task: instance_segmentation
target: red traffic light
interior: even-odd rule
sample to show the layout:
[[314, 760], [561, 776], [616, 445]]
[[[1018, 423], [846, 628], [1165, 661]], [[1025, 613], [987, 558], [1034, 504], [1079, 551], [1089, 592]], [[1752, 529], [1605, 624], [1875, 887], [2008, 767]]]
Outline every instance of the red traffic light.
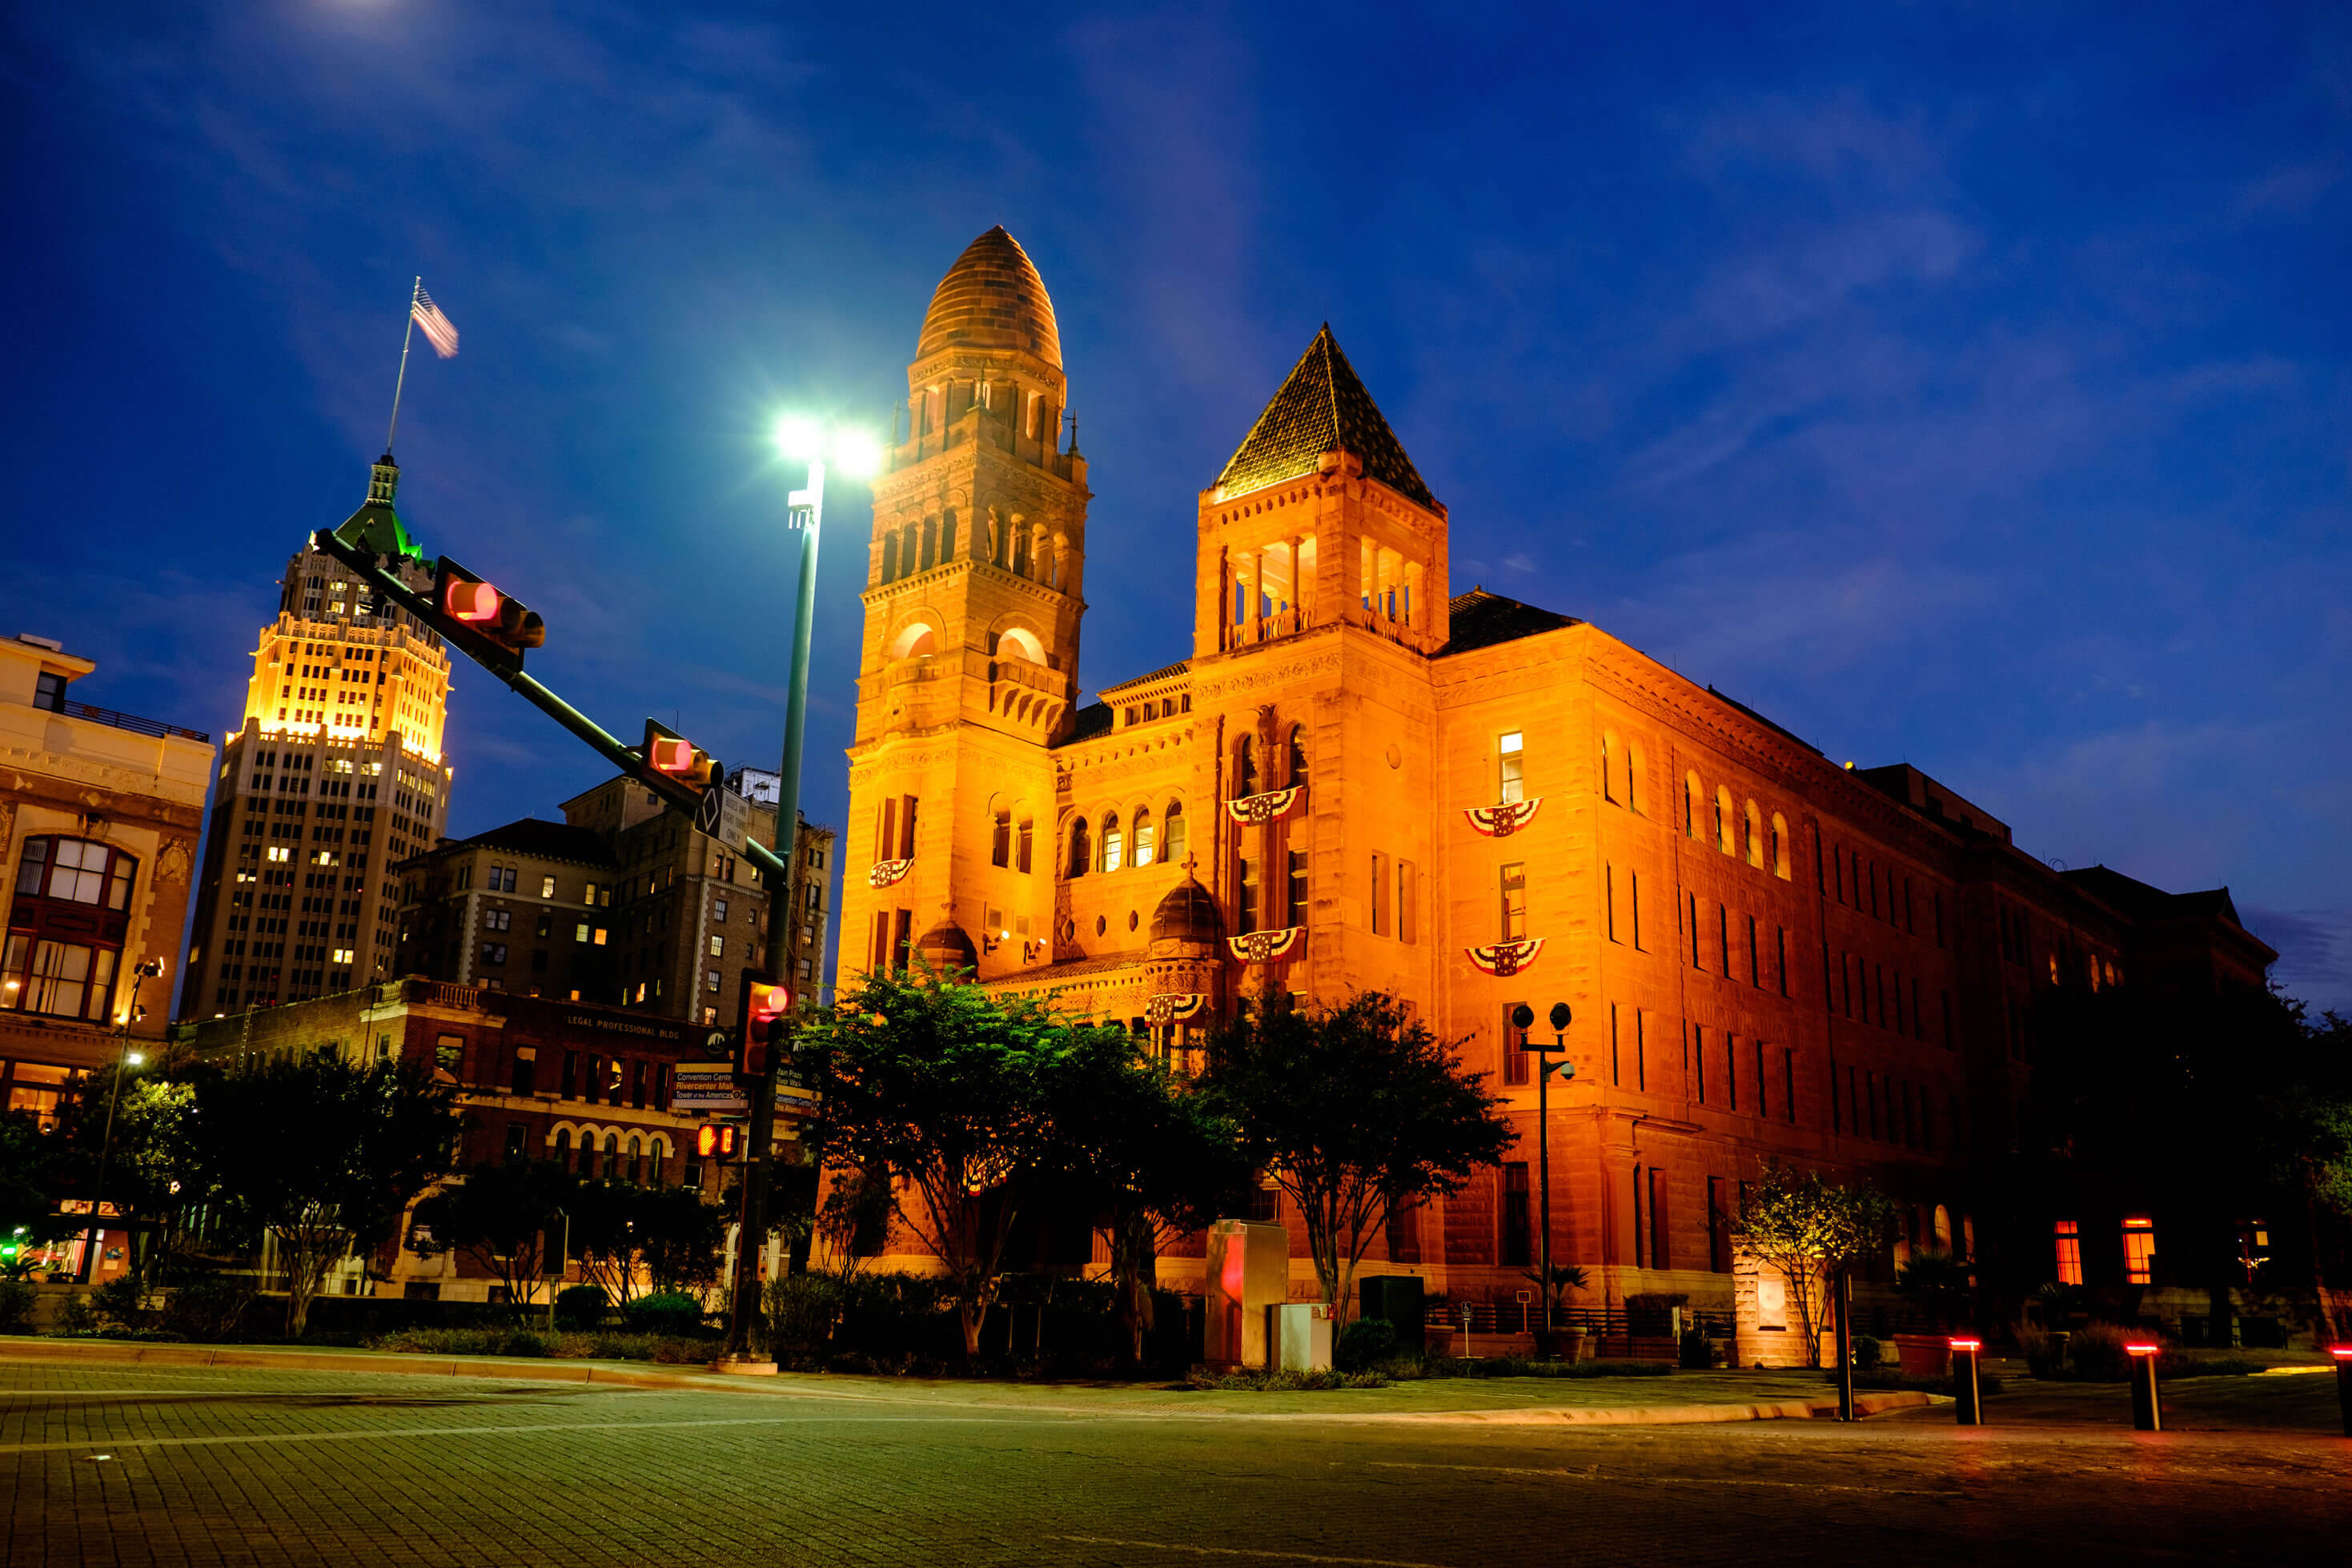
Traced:
[[640, 753], [648, 769], [692, 787], [707, 790], [723, 780], [723, 768], [718, 761], [688, 741], [648, 717]]
[[499, 664], [518, 663], [521, 652], [545, 643], [545, 626], [541, 617], [446, 557], [441, 557], [436, 567], [436, 607], [450, 623], [442, 628], [463, 639], [469, 636], [482, 640], [479, 644], [467, 643], [469, 653], [485, 653]]
[[792, 1012], [794, 999], [792, 988], [761, 970], [747, 967], [742, 974], [743, 989], [738, 1021], [736, 1072], [746, 1079], [764, 1079], [775, 1059], [776, 1048], [782, 1042], [783, 1024]]
[[694, 749], [685, 739], [671, 737], [656, 737], [647, 746], [647, 762], [655, 770], [681, 778], [692, 770]]
[[698, 1158], [724, 1164], [731, 1160], [736, 1153], [737, 1128], [731, 1124], [705, 1123], [698, 1130], [696, 1135], [696, 1151]]

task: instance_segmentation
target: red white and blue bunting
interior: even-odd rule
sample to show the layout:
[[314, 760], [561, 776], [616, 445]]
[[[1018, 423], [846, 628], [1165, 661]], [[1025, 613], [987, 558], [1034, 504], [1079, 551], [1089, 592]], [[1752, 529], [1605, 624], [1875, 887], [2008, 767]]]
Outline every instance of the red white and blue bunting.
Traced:
[[1229, 946], [1235, 957], [1245, 963], [1259, 964], [1281, 960], [1296, 956], [1303, 943], [1306, 933], [1305, 927], [1295, 927], [1261, 931], [1228, 938]]
[[1204, 1012], [1211, 998], [1207, 994], [1163, 994], [1148, 998], [1146, 1019], [1151, 1024], [1165, 1024], [1183, 1022], [1198, 1018]]
[[1288, 789], [1257, 794], [1226, 801], [1225, 810], [1234, 821], [1247, 824], [1262, 824], [1280, 821], [1291, 814], [1304, 800], [1305, 786], [1294, 786]]
[[1503, 803], [1489, 807], [1465, 808], [1465, 811], [1474, 830], [1485, 836], [1506, 837], [1524, 827], [1533, 819], [1544, 798], [1535, 797], [1516, 802]]
[[1465, 950], [1472, 965], [1488, 977], [1507, 977], [1518, 974], [1532, 966], [1545, 944], [1545, 938], [1528, 938], [1517, 941], [1470, 947]]
[[867, 880], [870, 887], [879, 889], [893, 885], [903, 878], [911, 867], [912, 856], [877, 862], [869, 870]]

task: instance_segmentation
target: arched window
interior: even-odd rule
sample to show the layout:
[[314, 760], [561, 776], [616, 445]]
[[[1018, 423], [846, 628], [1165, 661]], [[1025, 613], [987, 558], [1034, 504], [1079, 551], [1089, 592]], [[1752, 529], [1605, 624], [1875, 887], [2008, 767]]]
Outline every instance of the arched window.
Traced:
[[926, 622], [917, 622], [902, 629], [892, 641], [890, 656], [895, 659], [932, 656], [937, 651], [937, 640], [932, 627]]
[[1045, 664], [1046, 661], [1042, 643], [1035, 634], [1024, 628], [1016, 627], [1006, 630], [998, 637], [998, 653], [1025, 659], [1033, 664]]
[[1697, 809], [1703, 788], [1694, 770], [1686, 774], [1685, 781], [1685, 831], [1687, 836], [1695, 840], [1702, 837]]
[[1138, 807], [1133, 814], [1131, 827], [1133, 838], [1133, 864], [1139, 869], [1154, 864], [1155, 839], [1153, 821], [1148, 808]]
[[1187, 827], [1181, 802], [1171, 800], [1167, 805], [1162, 816], [1163, 860], [1181, 864], [1187, 852]]
[[1615, 778], [1622, 751], [1621, 744], [1613, 732], [1604, 732], [1601, 740], [1600, 763], [1601, 792], [1603, 800], [1621, 805], [1624, 803], [1617, 792]]
[[898, 541], [896, 532], [884, 535], [882, 546], [881, 580], [886, 583], [894, 581], [898, 575]]
[[606, 1181], [614, 1180], [618, 1173], [619, 1151], [619, 1141], [616, 1134], [608, 1133], [604, 1135], [603, 1152], [604, 1155], [602, 1176]]
[[1747, 861], [1752, 866], [1761, 868], [1766, 864], [1761, 815], [1757, 803], [1752, 798], [1745, 802], [1745, 824]]
[[1013, 849], [1013, 831], [1012, 814], [1009, 807], [997, 807], [992, 815], [991, 865], [1000, 867], [1010, 867]]
[[583, 1129], [580, 1137], [577, 1174], [583, 1178], [593, 1178], [595, 1173], [595, 1136], [592, 1129]]
[[1024, 812], [1020, 818], [1016, 827], [1014, 850], [1015, 870], [1024, 874], [1032, 873], [1033, 819]]
[[627, 1178], [633, 1183], [642, 1185], [644, 1174], [644, 1162], [640, 1139], [633, 1134], [627, 1141], [625, 1152], [626, 1158]]
[[1121, 869], [1124, 863], [1125, 840], [1118, 812], [1107, 812], [1103, 820], [1101, 832], [1101, 869], [1108, 873]]
[[1783, 881], [1790, 879], [1789, 835], [1785, 818], [1776, 811], [1770, 818], [1770, 845], [1772, 868], [1775, 875]]
[[1244, 736], [1238, 742], [1235, 752], [1234, 797], [1242, 798], [1260, 792], [1257, 750], [1254, 737]]
[[955, 554], [957, 533], [957, 517], [954, 508], [944, 509], [940, 521], [939, 558], [942, 562], [952, 559]]
[[919, 523], [910, 522], [901, 530], [899, 549], [901, 577], [916, 573], [920, 527]]
[[572, 1134], [569, 1128], [557, 1130], [552, 1139], [553, 1159], [558, 1166], [568, 1167], [571, 1162]]
[[1736, 854], [1733, 822], [1734, 808], [1727, 787], [1718, 786], [1716, 793], [1715, 810], [1716, 839], [1720, 852], [1727, 854]]
[[1308, 761], [1306, 739], [1306, 727], [1302, 723], [1291, 726], [1288, 735], [1288, 749], [1289, 784], [1294, 787], [1307, 783], [1308, 774]]
[[1629, 809], [1637, 814], [1646, 814], [1645, 768], [1643, 749], [1637, 742], [1628, 742], [1626, 748], [1626, 803]]
[[938, 521], [937, 517], [927, 517], [922, 524], [922, 540], [919, 562], [921, 570], [928, 570], [937, 563]]
[[5, 953], [0, 955], [0, 1009], [90, 1021], [109, 1022], [113, 986], [129, 923], [129, 902], [138, 866], [136, 859], [104, 843], [71, 837], [38, 835], [26, 839], [15, 883], [16, 898], [10, 912]]
[[1082, 816], [1073, 822], [1070, 831], [1067, 875], [1074, 878], [1084, 874], [1090, 869], [1092, 858], [1092, 843], [1089, 824]]

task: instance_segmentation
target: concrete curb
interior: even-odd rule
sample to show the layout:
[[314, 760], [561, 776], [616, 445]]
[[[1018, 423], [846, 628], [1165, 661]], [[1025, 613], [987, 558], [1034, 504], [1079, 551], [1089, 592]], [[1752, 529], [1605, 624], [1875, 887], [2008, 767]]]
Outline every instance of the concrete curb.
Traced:
[[[624, 1370], [594, 1363], [378, 1352], [333, 1352], [120, 1341], [0, 1337], [0, 1362], [166, 1364], [586, 1384], [599, 1385], [872, 1400], [875, 1395], [690, 1371]], [[1227, 1419], [1343, 1424], [1397, 1424], [1660, 1426], [1811, 1418], [1835, 1413], [1836, 1400], [1832, 1397], [1737, 1404], [1629, 1407], [1531, 1407], [1448, 1411], [1318, 1412], [1187, 1411], [1180, 1408], [1093, 1410], [1066, 1406], [1027, 1407], [1033, 1414], [1096, 1415], [1128, 1419]], [[1925, 1392], [1895, 1391], [1856, 1394], [1856, 1415], [1864, 1416], [1935, 1403]]]
[[592, 1363], [534, 1358], [512, 1359], [481, 1356], [443, 1356], [398, 1352], [345, 1353], [142, 1342], [0, 1338], [0, 1362], [82, 1362], [189, 1365], [411, 1375], [441, 1375], [668, 1388], [742, 1386], [740, 1380], [711, 1381], [714, 1375], [617, 1369]]

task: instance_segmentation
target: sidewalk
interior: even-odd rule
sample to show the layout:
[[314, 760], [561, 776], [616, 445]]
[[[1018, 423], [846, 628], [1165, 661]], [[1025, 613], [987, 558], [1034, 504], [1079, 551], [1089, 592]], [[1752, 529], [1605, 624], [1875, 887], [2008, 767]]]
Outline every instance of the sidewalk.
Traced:
[[[1835, 1412], [1835, 1392], [1816, 1375], [1735, 1371], [1622, 1378], [1434, 1379], [1398, 1383], [1384, 1388], [1275, 1393], [1192, 1389], [1160, 1384], [1022, 1383], [908, 1379], [792, 1374], [753, 1379], [640, 1363], [439, 1355], [405, 1353], [0, 1336], [0, 1364], [172, 1364], [285, 1373], [398, 1375], [585, 1384], [612, 1388], [688, 1389], [739, 1395], [1003, 1410], [1086, 1417], [1517, 1425], [1671, 1425], [1808, 1418]], [[1857, 1409], [1864, 1416], [1928, 1406], [1926, 1394], [1881, 1392], [1857, 1395]]]

